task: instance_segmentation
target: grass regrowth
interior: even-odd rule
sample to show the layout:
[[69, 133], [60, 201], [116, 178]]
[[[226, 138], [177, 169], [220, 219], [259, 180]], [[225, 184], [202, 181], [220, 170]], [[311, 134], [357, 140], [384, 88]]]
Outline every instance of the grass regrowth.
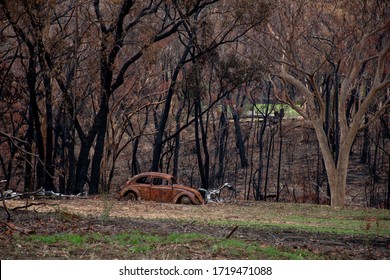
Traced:
[[118, 258], [122, 259], [136, 259], [151, 258], [162, 259], [168, 257], [160, 253], [166, 247], [171, 247], [175, 249], [170, 258], [183, 259], [187, 259], [192, 257], [191, 252], [194, 248], [200, 249], [212, 258], [243, 259], [315, 259], [319, 257], [308, 251], [266, 246], [256, 242], [234, 239], [229, 239], [217, 238], [202, 234], [194, 233], [184, 234], [174, 233], [164, 236], [153, 234], [142, 233], [137, 231], [114, 235], [92, 234], [82, 235], [65, 233], [47, 236], [37, 235], [18, 239], [19, 246], [25, 247], [29, 246], [36, 247], [40, 246], [48, 248], [62, 248], [63, 254], [77, 260], [80, 256], [74, 255], [81, 247], [85, 252], [94, 248], [109, 248], [114, 255], [119, 253]]

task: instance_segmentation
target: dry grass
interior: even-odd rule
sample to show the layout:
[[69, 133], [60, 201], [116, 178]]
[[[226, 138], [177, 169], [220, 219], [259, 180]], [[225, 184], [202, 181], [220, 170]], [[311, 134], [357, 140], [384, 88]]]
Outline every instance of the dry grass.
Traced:
[[[34, 201], [28, 209], [11, 210], [11, 223], [17, 227], [13, 230], [6, 224], [4, 214], [0, 234], [0, 259], [173, 259], [323, 259], [390, 259], [390, 212], [385, 210], [357, 208], [336, 209], [331, 207], [306, 204], [295, 204], [240, 201], [228, 204], [211, 204], [200, 206], [177, 205], [148, 202], [122, 202], [106, 197], [92, 199]], [[25, 201], [6, 201], [10, 209], [23, 206]]]

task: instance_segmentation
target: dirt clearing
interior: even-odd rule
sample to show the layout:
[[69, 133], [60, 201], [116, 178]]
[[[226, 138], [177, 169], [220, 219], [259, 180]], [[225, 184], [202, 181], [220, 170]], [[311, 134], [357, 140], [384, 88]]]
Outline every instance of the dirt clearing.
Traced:
[[[2, 210], [1, 239], [1, 259], [82, 259], [141, 259], [212, 259], [293, 258], [289, 255], [282, 254], [271, 256], [258, 253], [246, 254], [248, 247], [241, 254], [230, 250], [209, 250], [218, 242], [229, 239], [264, 248], [275, 248], [284, 252], [303, 252], [303, 258], [310, 259], [316, 258], [325, 259], [390, 259], [390, 212], [385, 210], [358, 208], [335, 209], [330, 207], [305, 204], [284, 204], [257, 202], [238, 202], [227, 204], [211, 204], [200, 206], [165, 204], [146, 202], [121, 202], [108, 198], [101, 197], [96, 199], [31, 201], [35, 205], [25, 209], [11, 210], [11, 224], [6, 224], [7, 214]], [[134, 232], [139, 232], [145, 235], [165, 237], [175, 234], [199, 234], [196, 238], [183, 244], [172, 244], [155, 242], [148, 250], [123, 250], [119, 243], [109, 244], [102, 242], [101, 235], [111, 237]], [[72, 246], [73, 242], [67, 243], [55, 242], [51, 244], [37, 245], [29, 239], [33, 236], [46, 236], [55, 235], [60, 233], [81, 236], [92, 236], [99, 234], [99, 238], [84, 248], [75, 247], [71, 250], [62, 247]], [[9, 209], [25, 205], [24, 201], [6, 201]]]

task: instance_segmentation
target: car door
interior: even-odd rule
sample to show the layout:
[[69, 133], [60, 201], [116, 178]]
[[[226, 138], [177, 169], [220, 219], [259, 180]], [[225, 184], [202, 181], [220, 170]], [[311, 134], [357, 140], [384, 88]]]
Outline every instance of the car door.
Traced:
[[165, 178], [159, 177], [154, 177], [152, 181], [151, 188], [151, 200], [153, 200], [159, 202], [172, 202], [173, 200], [173, 193], [172, 186], [170, 182], [170, 181]]
[[141, 200], [150, 200], [151, 198], [151, 192], [150, 194], [151, 188], [152, 178], [148, 176], [144, 176], [137, 179], [134, 185], [138, 190], [140, 194], [141, 198]]

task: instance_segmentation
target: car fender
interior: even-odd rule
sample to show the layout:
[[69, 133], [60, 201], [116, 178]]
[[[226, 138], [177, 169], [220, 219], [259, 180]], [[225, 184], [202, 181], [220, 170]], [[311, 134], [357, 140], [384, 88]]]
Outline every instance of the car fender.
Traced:
[[186, 196], [190, 197], [191, 200], [193, 204], [197, 204], [196, 201], [195, 194], [194, 194], [190, 192], [183, 191], [183, 192], [178, 193], [175, 197], [173, 201], [175, 203], [177, 203], [180, 198], [185, 195]]
[[119, 197], [121, 197], [119, 198], [124, 197], [125, 194], [130, 191], [134, 192], [136, 194], [138, 199], [141, 197], [140, 194], [140, 193], [137, 188], [135, 188], [130, 186], [126, 186], [128, 187], [124, 187], [121, 191]]

